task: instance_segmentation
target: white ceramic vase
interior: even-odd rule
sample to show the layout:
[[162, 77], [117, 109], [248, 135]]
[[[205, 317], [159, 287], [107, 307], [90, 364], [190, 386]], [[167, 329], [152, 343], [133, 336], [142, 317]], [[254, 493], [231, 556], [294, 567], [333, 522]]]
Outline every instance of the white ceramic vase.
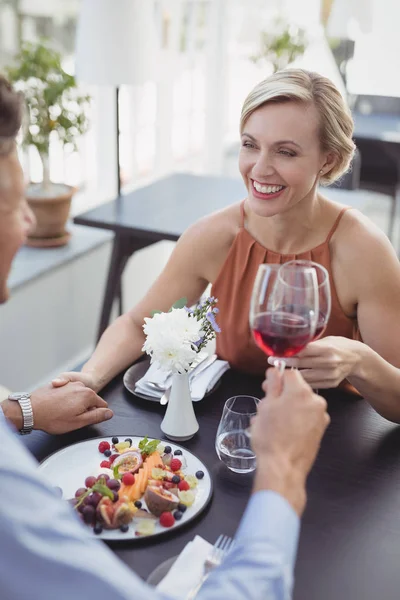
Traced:
[[192, 438], [199, 429], [199, 425], [194, 412], [189, 383], [189, 373], [180, 374], [175, 372], [172, 377], [172, 384], [168, 403], [164, 418], [161, 424], [161, 429], [166, 437], [174, 441], [184, 441]]

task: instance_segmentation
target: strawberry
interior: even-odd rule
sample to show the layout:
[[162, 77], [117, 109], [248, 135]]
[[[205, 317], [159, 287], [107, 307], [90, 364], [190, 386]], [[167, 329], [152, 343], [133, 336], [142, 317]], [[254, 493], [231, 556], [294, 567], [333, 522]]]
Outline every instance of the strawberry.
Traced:
[[160, 516], [159, 520], [161, 525], [166, 528], [171, 527], [175, 524], [175, 519], [171, 512], [163, 512]]
[[122, 483], [125, 485], [133, 485], [135, 482], [135, 477], [132, 473], [128, 472], [122, 476]]
[[106, 450], [110, 450], [110, 445], [107, 441], [103, 441], [99, 443], [98, 449], [100, 453], [104, 453]]
[[111, 466], [109, 461], [105, 460], [104, 460], [100, 463], [100, 467], [103, 468], [110, 468], [110, 466]]
[[178, 489], [181, 491], [186, 491], [190, 489], [190, 486], [188, 482], [184, 480], [182, 480], [178, 485]]
[[182, 466], [182, 462], [179, 459], [175, 458], [173, 460], [172, 458], [170, 465], [170, 469], [174, 472], [178, 471], [180, 470]]

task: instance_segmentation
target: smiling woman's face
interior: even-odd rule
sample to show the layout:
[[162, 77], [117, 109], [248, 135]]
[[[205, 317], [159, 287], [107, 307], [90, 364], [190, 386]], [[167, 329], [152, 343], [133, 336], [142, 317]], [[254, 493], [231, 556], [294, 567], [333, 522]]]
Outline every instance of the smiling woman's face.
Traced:
[[34, 223], [34, 217], [27, 204], [24, 193], [24, 184], [22, 170], [15, 150], [13, 153], [6, 156], [0, 156], [0, 304], [4, 302], [8, 299], [8, 295], [7, 281], [13, 260], [19, 248], [23, 245], [26, 240], [27, 235]]
[[321, 151], [319, 135], [319, 115], [314, 105], [289, 101], [280, 103], [269, 103], [255, 110], [245, 122], [241, 138], [241, 149], [239, 157], [239, 168], [248, 191], [248, 199], [251, 210], [260, 216], [271, 216], [285, 212], [302, 200], [315, 188], [320, 170], [329, 162], [327, 154]]

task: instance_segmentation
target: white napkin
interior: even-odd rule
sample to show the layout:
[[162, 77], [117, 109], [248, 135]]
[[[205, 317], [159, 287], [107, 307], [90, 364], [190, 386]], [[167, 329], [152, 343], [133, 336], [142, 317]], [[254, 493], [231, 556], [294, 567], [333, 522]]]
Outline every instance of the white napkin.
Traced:
[[199, 536], [196, 536], [193, 541], [188, 543], [182, 551], [173, 565], [167, 574], [157, 586], [157, 590], [169, 596], [175, 600], [185, 600], [191, 591], [198, 583], [202, 577], [204, 572], [203, 565], [212, 548], [211, 544]]
[[[217, 360], [203, 371], [198, 374], [195, 373], [189, 378], [193, 402], [202, 400], [207, 392], [212, 389], [220, 378], [230, 367], [227, 361]], [[142, 378], [136, 382], [135, 391], [145, 395], [157, 398], [161, 398], [165, 388], [171, 385], [171, 374], [158, 368], [155, 364], [152, 364]], [[163, 387], [163, 390], [159, 390], [150, 385], [149, 382], [155, 382]]]

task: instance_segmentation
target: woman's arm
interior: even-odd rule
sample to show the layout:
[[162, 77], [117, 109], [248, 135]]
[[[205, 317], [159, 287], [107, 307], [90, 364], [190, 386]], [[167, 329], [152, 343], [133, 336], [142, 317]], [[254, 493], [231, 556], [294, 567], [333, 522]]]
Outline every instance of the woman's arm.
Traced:
[[222, 266], [225, 255], [234, 234], [234, 223], [231, 217], [234, 206], [201, 219], [187, 230], [180, 238], [166, 266], [144, 297], [134, 308], [114, 321], [103, 334], [92, 356], [84, 366], [81, 373], [62, 373], [52, 384], [56, 386], [64, 383], [66, 379], [74, 381], [81, 381], [96, 391], [100, 390], [116, 375], [140, 357], [144, 341], [143, 326], [145, 316], [149, 317], [154, 310], [168, 311], [177, 300], [183, 297], [187, 298], [188, 305], [194, 304], [200, 297], [211, 280], [211, 273]]
[[288, 364], [301, 368], [304, 378], [315, 388], [336, 387], [345, 377], [383, 417], [395, 422], [400, 422], [400, 267], [398, 259], [390, 243], [384, 234], [369, 222], [361, 219], [359, 223], [350, 227], [338, 245], [338, 259], [344, 271], [345, 279], [354, 291], [359, 328], [364, 343], [340, 337], [331, 336], [312, 343], [294, 359], [289, 360]]

